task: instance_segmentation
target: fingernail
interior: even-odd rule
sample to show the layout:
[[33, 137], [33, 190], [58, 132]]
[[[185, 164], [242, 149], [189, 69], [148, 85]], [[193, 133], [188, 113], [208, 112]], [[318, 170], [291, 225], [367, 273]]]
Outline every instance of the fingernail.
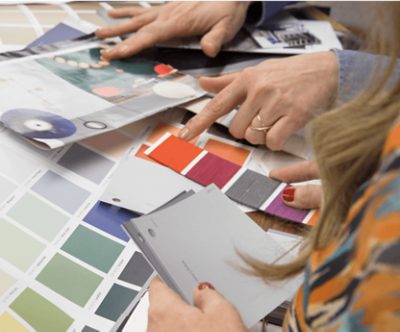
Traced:
[[190, 132], [188, 128], [184, 127], [186, 128], [184, 128], [179, 132], [178, 137], [184, 140], [186, 140], [189, 136]]
[[293, 187], [288, 187], [283, 190], [282, 195], [283, 200], [287, 202], [290, 202], [294, 201], [295, 188]]
[[207, 282], [202, 282], [198, 285], [198, 289], [201, 290], [208, 288], [208, 289], [215, 290], [214, 286], [211, 283]]

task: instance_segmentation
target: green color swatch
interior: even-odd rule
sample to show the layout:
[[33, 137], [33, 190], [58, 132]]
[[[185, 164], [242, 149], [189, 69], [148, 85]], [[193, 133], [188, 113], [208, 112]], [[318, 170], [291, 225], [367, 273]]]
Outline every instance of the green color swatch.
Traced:
[[30, 325], [38, 331], [45, 332], [66, 331], [72, 323], [73, 319], [46, 299], [29, 288], [28, 288], [23, 291], [11, 305], [10, 307]]
[[131, 289], [121, 286], [115, 283], [99, 307], [96, 312], [97, 315], [104, 317], [113, 321], [116, 321], [120, 316], [126, 309], [133, 300], [138, 293]]
[[3, 219], [0, 219], [0, 256], [7, 261], [24, 271], [26, 271], [42, 252], [44, 248], [44, 245], [21, 230]]
[[51, 289], [75, 303], [81, 306], [84, 306], [92, 295], [102, 280], [100, 276], [90, 271], [59, 254], [56, 254], [48, 264], [41, 272], [36, 279]]
[[102, 271], [107, 273], [123, 250], [124, 246], [97, 233], [83, 226], [78, 226], [78, 227], [62, 247], [63, 250]]
[[58, 233], [69, 220], [68, 216], [58, 211], [40, 199], [31, 194], [27, 194], [19, 200], [13, 208], [9, 211], [8, 215], [16, 221], [29, 229], [36, 234], [51, 242]]

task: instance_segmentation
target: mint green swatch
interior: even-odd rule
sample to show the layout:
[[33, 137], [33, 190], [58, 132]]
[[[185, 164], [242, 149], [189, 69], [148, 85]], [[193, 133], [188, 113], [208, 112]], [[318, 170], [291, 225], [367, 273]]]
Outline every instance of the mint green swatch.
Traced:
[[57, 253], [48, 264], [41, 272], [36, 279], [54, 291], [80, 306], [84, 306], [97, 288], [102, 280], [100, 276], [73, 262], [67, 258]]
[[69, 218], [66, 214], [60, 212], [42, 200], [29, 193], [20, 199], [8, 213], [10, 217], [36, 234], [45, 239], [51, 242], [64, 226], [68, 222]]
[[80, 225], [73, 233], [62, 247], [62, 250], [91, 265], [102, 271], [107, 273], [115, 262], [123, 250], [124, 246], [93, 231], [85, 227]]
[[0, 219], [0, 256], [7, 261], [25, 272], [44, 250], [44, 245], [4, 219]]
[[10, 306], [12, 310], [13, 310], [27, 322], [31, 326], [37, 331], [44, 332], [66, 331], [73, 322], [72, 318], [46, 299], [28, 287], [18, 296]]

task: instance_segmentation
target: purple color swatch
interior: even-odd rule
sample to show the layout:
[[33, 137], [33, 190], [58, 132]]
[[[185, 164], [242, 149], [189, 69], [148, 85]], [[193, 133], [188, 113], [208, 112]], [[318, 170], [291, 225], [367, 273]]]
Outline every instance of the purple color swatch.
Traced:
[[193, 168], [186, 174], [186, 177], [204, 186], [208, 186], [209, 184], [213, 183], [220, 189], [237, 173], [240, 168], [241, 167], [231, 162], [221, 158], [211, 153], [207, 153], [199, 162], [195, 164]]
[[287, 206], [283, 201], [281, 196], [281, 192], [264, 211], [267, 213], [288, 220], [302, 223], [304, 219], [307, 215], [309, 212], [308, 210], [304, 210], [292, 208]]
[[135, 213], [128, 210], [111, 205], [101, 202], [97, 202], [90, 212], [84, 217], [84, 221], [93, 226], [124, 241], [128, 242], [129, 238], [123, 229], [121, 225], [126, 222], [135, 217], [140, 216]]

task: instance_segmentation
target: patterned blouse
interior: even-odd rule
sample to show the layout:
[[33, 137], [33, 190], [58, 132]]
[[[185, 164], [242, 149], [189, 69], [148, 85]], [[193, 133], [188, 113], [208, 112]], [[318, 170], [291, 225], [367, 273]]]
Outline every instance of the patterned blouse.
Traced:
[[285, 327], [286, 331], [400, 331], [400, 122], [391, 129], [386, 141], [382, 156], [380, 169], [370, 181], [360, 189], [344, 224], [344, 233], [341, 238], [326, 247], [312, 254], [305, 272], [305, 281], [299, 290], [286, 316]]

